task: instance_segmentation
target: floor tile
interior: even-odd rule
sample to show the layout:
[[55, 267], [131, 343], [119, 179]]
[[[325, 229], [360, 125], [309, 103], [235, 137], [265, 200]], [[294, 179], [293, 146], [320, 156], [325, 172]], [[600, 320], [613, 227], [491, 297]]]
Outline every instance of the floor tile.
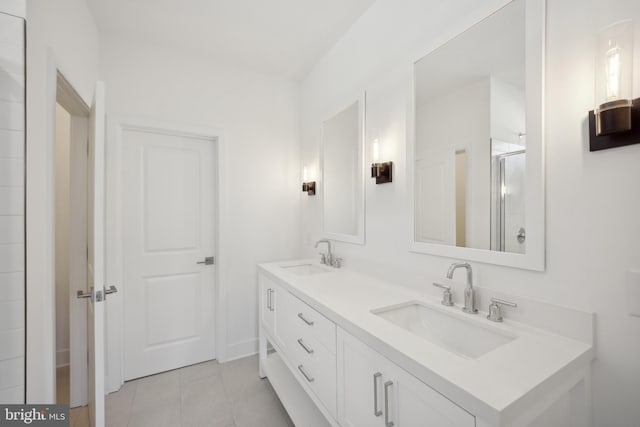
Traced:
[[126, 426], [130, 418], [132, 408], [138, 383], [134, 381], [126, 382], [118, 392], [107, 395], [106, 400], [106, 423], [107, 427], [115, 427]]
[[215, 360], [212, 361], [206, 362], [189, 366], [184, 368], [179, 369], [180, 382], [182, 386], [183, 385], [193, 381], [212, 376], [219, 376], [221, 368], [219, 363]]
[[149, 405], [143, 410], [137, 412], [133, 412], [129, 421], [128, 427], [176, 427], [181, 426], [181, 410], [180, 405], [177, 401], [173, 403], [161, 402], [154, 405]]
[[214, 360], [127, 382], [118, 392], [108, 395], [106, 404], [107, 420], [107, 427], [149, 427], [289, 427], [293, 425], [268, 381], [260, 379], [258, 375], [258, 360], [257, 355], [222, 364]]
[[157, 408], [160, 406], [170, 406], [175, 405], [180, 406], [180, 391], [179, 374], [176, 370], [167, 372], [151, 376], [136, 380], [136, 389], [131, 410], [132, 414], [139, 412], [146, 412], [151, 408]]
[[234, 418], [237, 427], [288, 427], [293, 425], [277, 397], [271, 390], [266, 390], [253, 395], [244, 400], [234, 402], [233, 407]]

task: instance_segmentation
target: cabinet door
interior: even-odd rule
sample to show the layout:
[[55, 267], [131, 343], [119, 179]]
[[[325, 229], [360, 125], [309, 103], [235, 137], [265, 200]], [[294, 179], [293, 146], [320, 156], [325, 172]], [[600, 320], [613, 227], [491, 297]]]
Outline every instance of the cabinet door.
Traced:
[[294, 335], [293, 330], [295, 317], [291, 313], [293, 304], [291, 299], [296, 298], [285, 289], [278, 285], [273, 286], [272, 303], [274, 310], [273, 330], [274, 328], [273, 336], [274, 342], [282, 352], [288, 352], [287, 347], [290, 342], [290, 338]]
[[386, 380], [383, 371], [384, 362], [378, 354], [365, 345], [342, 330], [338, 328], [337, 353], [337, 414], [339, 423], [344, 427], [384, 427], [383, 402], [383, 385]]
[[338, 328], [337, 374], [338, 420], [343, 427], [384, 427], [386, 423], [395, 427], [475, 427], [475, 417], [403, 369], [382, 356], [360, 341]]
[[394, 404], [390, 411], [390, 419], [398, 427], [475, 427], [475, 417], [445, 397], [398, 366], [394, 365], [393, 384], [389, 388], [389, 398]]
[[274, 333], [275, 298], [275, 290], [277, 285], [274, 282], [263, 275], [259, 275], [260, 302], [260, 318], [263, 328], [269, 335], [273, 337]]

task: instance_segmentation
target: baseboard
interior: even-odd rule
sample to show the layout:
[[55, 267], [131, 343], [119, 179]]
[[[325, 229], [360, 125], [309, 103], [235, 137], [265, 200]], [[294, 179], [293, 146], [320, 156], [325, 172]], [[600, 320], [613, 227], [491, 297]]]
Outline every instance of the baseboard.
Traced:
[[59, 350], [56, 351], [56, 368], [67, 366], [70, 364], [70, 352], [68, 348], [67, 349], [63, 349]]
[[238, 359], [253, 355], [258, 353], [258, 340], [256, 337], [255, 339], [251, 339], [234, 343], [227, 346], [226, 351], [226, 360], [220, 360], [220, 362], [227, 362]]

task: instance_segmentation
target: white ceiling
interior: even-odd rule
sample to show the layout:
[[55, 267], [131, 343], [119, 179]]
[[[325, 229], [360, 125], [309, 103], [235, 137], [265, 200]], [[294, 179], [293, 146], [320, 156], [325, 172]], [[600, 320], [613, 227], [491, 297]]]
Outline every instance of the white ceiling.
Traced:
[[87, 0], [101, 32], [143, 40], [165, 47], [181, 49], [227, 61], [256, 70], [296, 79], [302, 78], [313, 66], [365, 11], [376, 0], [134, 0]]

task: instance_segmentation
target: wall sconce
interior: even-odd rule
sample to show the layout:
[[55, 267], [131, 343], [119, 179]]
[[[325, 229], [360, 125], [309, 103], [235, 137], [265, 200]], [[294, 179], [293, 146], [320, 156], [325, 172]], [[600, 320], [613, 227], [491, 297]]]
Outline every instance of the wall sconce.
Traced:
[[373, 153], [373, 162], [371, 166], [371, 177], [376, 179], [376, 184], [379, 184], [392, 182], [392, 161], [379, 163], [379, 143], [378, 139], [374, 139], [372, 146]]
[[640, 98], [632, 99], [633, 31], [632, 21], [626, 20], [612, 25], [602, 30], [599, 37], [596, 60], [595, 79], [595, 92], [596, 108], [589, 112], [590, 151], [594, 151], [640, 143]]
[[303, 170], [303, 177], [302, 190], [303, 192], [307, 192], [308, 196], [312, 196], [316, 194], [315, 189], [316, 189], [316, 185], [315, 181], [309, 181], [309, 177], [308, 172], [306, 167], [304, 167]]

